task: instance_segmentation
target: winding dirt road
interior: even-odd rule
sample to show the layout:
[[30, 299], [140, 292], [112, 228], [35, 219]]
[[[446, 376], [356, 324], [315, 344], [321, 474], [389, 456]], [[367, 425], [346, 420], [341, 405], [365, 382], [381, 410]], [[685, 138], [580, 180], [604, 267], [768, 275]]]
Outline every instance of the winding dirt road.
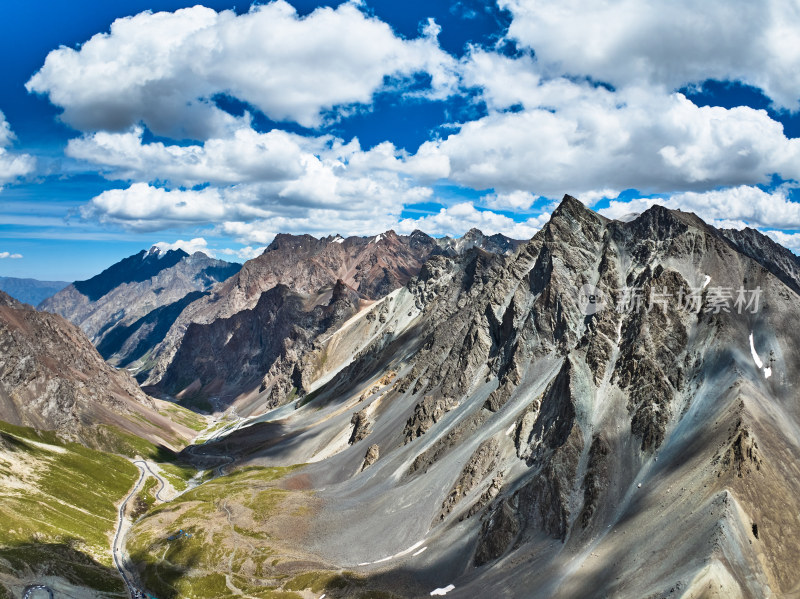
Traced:
[[124, 542], [127, 525], [125, 514], [129, 501], [139, 492], [145, 479], [148, 475], [152, 476], [158, 481], [160, 486], [156, 494], [156, 499], [163, 502], [165, 500], [160, 496], [166, 484], [162, 477], [155, 473], [147, 462], [143, 460], [135, 460], [131, 462], [139, 469], [140, 476], [133, 488], [119, 507], [115, 534], [111, 546], [114, 563], [128, 590], [131, 599], [138, 599], [146, 595], [135, 584], [136, 577], [127, 566], [124, 554]]

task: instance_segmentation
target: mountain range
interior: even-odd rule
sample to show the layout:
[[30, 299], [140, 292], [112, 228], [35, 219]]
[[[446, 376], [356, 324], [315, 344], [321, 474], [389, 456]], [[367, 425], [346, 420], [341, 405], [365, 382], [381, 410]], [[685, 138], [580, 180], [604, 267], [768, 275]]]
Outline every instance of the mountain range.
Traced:
[[[167, 443], [133, 415], [133, 411], [173, 432], [171, 448], [187, 437], [185, 407], [215, 414], [205, 430], [175, 458], [201, 472], [194, 487], [144, 506], [127, 532], [126, 585], [162, 597], [480, 597], [795, 597], [799, 595], [800, 417], [795, 386], [800, 367], [796, 352], [800, 333], [787, 324], [800, 317], [798, 258], [759, 232], [716, 229], [692, 214], [655, 206], [625, 221], [608, 220], [567, 195], [533, 239], [522, 242], [472, 231], [459, 240], [388, 232], [368, 239], [279, 235], [262, 255], [237, 268], [196, 254], [141, 252], [87, 282], [73, 284], [40, 306], [74, 320], [118, 370], [104, 363], [77, 327], [1, 296], [3, 355], [18, 356], [0, 368], [3, 418], [116, 454], [79, 425], [83, 413], [151, 442]], [[83, 396], [67, 407], [54, 390], [46, 411], [37, 407], [38, 392], [64, 384]], [[11, 567], [16, 581], [33, 576]], [[124, 370], [136, 373], [146, 396]]]
[[66, 287], [70, 283], [61, 281], [42, 281], [28, 278], [0, 277], [0, 291], [3, 291], [18, 301], [34, 306]]

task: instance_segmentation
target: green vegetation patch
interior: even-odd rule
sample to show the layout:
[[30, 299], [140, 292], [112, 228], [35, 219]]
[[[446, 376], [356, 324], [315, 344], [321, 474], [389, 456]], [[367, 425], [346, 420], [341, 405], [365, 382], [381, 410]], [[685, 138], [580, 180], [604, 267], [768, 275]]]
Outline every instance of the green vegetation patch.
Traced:
[[308, 589], [315, 593], [320, 593], [327, 590], [340, 589], [347, 588], [351, 582], [344, 576], [338, 573], [321, 571], [313, 571], [298, 575], [284, 585], [284, 589], [300, 591]]
[[170, 403], [162, 407], [160, 412], [171, 420], [188, 428], [197, 432], [203, 431], [207, 425], [207, 421], [203, 416], [174, 403]]
[[0, 423], [4, 439], [11, 436], [15, 442], [14, 457], [25, 466], [9, 474], [19, 482], [18, 487], [6, 485], [0, 492], [0, 545], [20, 545], [34, 540], [59, 543], [69, 539], [78, 540], [93, 555], [110, 564], [109, 539], [116, 523], [117, 513], [116, 503], [128, 493], [138, 477], [138, 469], [132, 464], [121, 457], [90, 449], [78, 444], [61, 442], [53, 435]]
[[194, 477], [198, 471], [194, 468], [187, 465], [176, 463], [158, 463], [164, 478], [168, 480], [176, 490], [180, 492], [185, 490], [188, 485], [188, 481]]
[[41, 432], [0, 422], [3, 449], [0, 453], [0, 470], [7, 480], [0, 490], [0, 559], [9, 565], [12, 572], [39, 571], [62, 577], [74, 584], [88, 587], [98, 591], [114, 593], [124, 592], [123, 584], [112, 564], [110, 543], [117, 521], [117, 505], [130, 491], [139, 476], [139, 470], [125, 458], [60, 440], [54, 433]]
[[301, 466], [279, 468], [247, 467], [209, 481], [188, 491], [169, 503], [157, 506], [138, 521], [128, 536], [128, 551], [141, 573], [148, 590], [160, 599], [215, 597], [225, 597], [232, 593], [231, 586], [251, 597], [301, 597], [289, 589], [281, 589], [278, 582], [286, 574], [277, 572], [268, 564], [281, 554], [274, 545], [280, 540], [271, 538], [269, 524], [273, 516], [282, 516], [281, 505], [294, 492], [277, 487], [278, 481]]

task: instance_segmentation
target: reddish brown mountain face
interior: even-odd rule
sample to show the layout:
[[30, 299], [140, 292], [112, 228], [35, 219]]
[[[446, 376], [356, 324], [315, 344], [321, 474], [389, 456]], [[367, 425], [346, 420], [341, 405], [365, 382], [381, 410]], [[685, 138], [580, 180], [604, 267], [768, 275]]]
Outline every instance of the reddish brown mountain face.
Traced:
[[109, 425], [159, 443], [175, 442], [190, 435], [190, 431], [174, 425], [157, 412], [157, 402], [143, 393], [128, 373], [108, 366], [80, 329], [55, 314], [37, 311], [0, 291], [0, 420], [17, 425], [57, 431], [62, 437], [94, 446], [104, 446], [102, 431], [97, 425]]
[[240, 292], [247, 298], [257, 297], [264, 291], [280, 283], [299, 293], [313, 293], [340, 280], [367, 299], [377, 299], [403, 285], [418, 272], [427, 258], [439, 248], [436, 240], [418, 231], [409, 236], [398, 236], [393, 230], [373, 237], [352, 237], [345, 239], [338, 236], [319, 239], [306, 235], [279, 234], [261, 256], [247, 262], [239, 273], [224, 283], [218, 295]]

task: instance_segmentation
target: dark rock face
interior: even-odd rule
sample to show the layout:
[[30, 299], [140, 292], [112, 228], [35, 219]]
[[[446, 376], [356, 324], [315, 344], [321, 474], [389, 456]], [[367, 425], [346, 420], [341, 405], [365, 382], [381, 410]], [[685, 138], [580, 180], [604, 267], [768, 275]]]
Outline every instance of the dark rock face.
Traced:
[[443, 503], [441, 511], [437, 517], [438, 521], [444, 520], [456, 507], [460, 501], [469, 495], [496, 468], [499, 462], [499, 453], [498, 440], [491, 438], [482, 443], [470, 458]]
[[[622, 352], [615, 371], [616, 380], [621, 387], [629, 392], [628, 408], [632, 415], [631, 429], [634, 434], [642, 439], [641, 447], [644, 452], [657, 449], [663, 441], [673, 398], [682, 389], [684, 375], [683, 364], [688, 337], [684, 320], [688, 315], [682, 315], [674, 305], [663, 309], [655, 308], [648, 312], [638, 311], [627, 322], [623, 335]], [[648, 297], [655, 291], [677, 297], [680, 293], [688, 297], [689, 287], [680, 274], [658, 267], [654, 273], [645, 270], [636, 282]]]
[[357, 442], [362, 440], [367, 437], [370, 431], [370, 425], [366, 407], [358, 412], [354, 413], [351, 419], [351, 423], [353, 426], [353, 430], [348, 443], [352, 445]]
[[430, 466], [438, 461], [448, 454], [451, 450], [463, 442], [470, 436], [475, 434], [488, 418], [484, 413], [479, 412], [466, 419], [448, 431], [446, 435], [439, 437], [431, 447], [417, 456], [410, 467], [408, 474], [412, 474], [426, 471]]
[[407, 443], [419, 437], [432, 427], [435, 423], [439, 421], [444, 414], [456, 407], [457, 403], [451, 399], [443, 398], [438, 398], [432, 395], [424, 396], [424, 399], [415, 406], [414, 413], [411, 418], [407, 421], [404, 431], [405, 441]]
[[487, 519], [482, 526], [479, 542], [474, 557], [474, 565], [479, 567], [497, 559], [502, 556], [515, 541], [520, 532], [518, 496], [513, 496], [503, 500]]
[[796, 292], [800, 293], [800, 258], [762, 233], [752, 228], [746, 228], [741, 230], [729, 229], [722, 229], [718, 232], [732, 243], [736, 249], [759, 263], [766, 268], [780, 280]]
[[219, 319], [207, 325], [193, 324], [188, 327], [183, 342], [156, 391], [187, 398], [204, 399], [211, 395], [230, 397], [258, 387], [260, 394], [266, 394], [268, 406], [275, 407], [305, 392], [302, 356], [313, 344], [314, 339], [324, 332], [339, 325], [357, 311], [359, 304], [358, 295], [339, 280], [329, 294], [330, 299], [327, 305], [308, 306], [308, 298], [297, 293], [280, 284], [263, 294], [254, 308], [242, 311], [229, 318]]
[[84, 281], [77, 281], [73, 283], [74, 288], [91, 301], [96, 301], [120, 285], [127, 283], [136, 283], [145, 281], [152, 278], [162, 271], [172, 267], [189, 255], [182, 250], [170, 250], [163, 252], [155, 248], [147, 252], [143, 250], [113, 265], [96, 276]]
[[712, 465], [717, 467], [719, 476], [728, 473], [732, 473], [741, 478], [755, 471], [760, 470], [763, 460], [760, 453], [758, 443], [750, 429], [740, 417], [731, 427], [725, 446], [712, 460]]
[[192, 291], [177, 301], [156, 308], [127, 326], [120, 324], [107, 330], [103, 335], [102, 339], [97, 345], [97, 349], [105, 358], [119, 354], [125, 357], [119, 360], [119, 366], [124, 367], [141, 358], [164, 338], [169, 329], [185, 308], [191, 303], [205, 295], [203, 291]]
[[589, 452], [589, 460], [583, 483], [584, 494], [583, 499], [583, 506], [578, 520], [584, 529], [588, 526], [601, 500], [605, 484], [609, 477], [609, 456], [612, 448], [602, 435], [594, 435]]

